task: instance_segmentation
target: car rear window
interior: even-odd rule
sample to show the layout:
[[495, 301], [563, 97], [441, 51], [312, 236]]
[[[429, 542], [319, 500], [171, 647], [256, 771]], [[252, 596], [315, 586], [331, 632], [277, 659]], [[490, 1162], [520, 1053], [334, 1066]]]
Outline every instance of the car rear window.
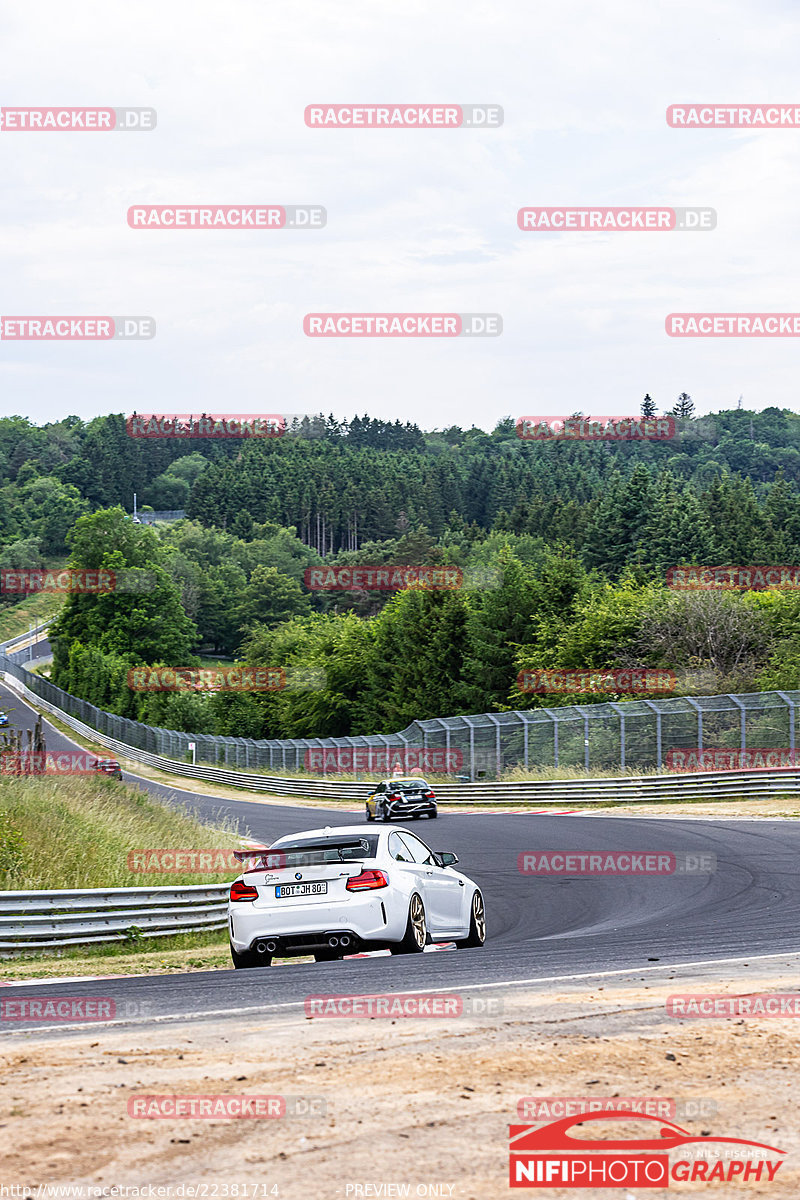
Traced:
[[428, 785], [424, 780], [418, 779], [406, 780], [392, 781], [392, 788], [400, 791], [417, 790], [429, 790]]
[[[325, 845], [321, 846], [322, 839], [293, 840], [292, 842], [278, 844], [271, 848], [275, 852], [286, 856], [285, 867], [315, 863], [340, 862], [350, 862], [376, 857], [379, 836], [366, 834], [355, 839], [352, 835], [345, 839], [325, 839]], [[355, 840], [361, 844], [354, 845]]]

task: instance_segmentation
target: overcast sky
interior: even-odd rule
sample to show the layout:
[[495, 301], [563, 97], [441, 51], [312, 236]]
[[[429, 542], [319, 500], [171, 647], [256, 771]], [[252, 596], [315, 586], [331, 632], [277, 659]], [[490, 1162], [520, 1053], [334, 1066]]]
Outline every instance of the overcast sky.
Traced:
[[[797, 198], [800, 191], [800, 130], [671, 130], [664, 110], [683, 101], [800, 103], [797, 10], [770, 0], [746, 3], [515, 2], [330, 0], [296, 3], [137, 0], [136, 4], [34, 0], [0, 15], [0, 103], [4, 106], [153, 106], [159, 126], [150, 133], [1, 133], [0, 314], [150, 314], [158, 325], [153, 341], [76, 344], [0, 341], [0, 412], [43, 420], [117, 412], [363, 412], [438, 428], [454, 423], [490, 428], [503, 415], [636, 412], [645, 391], [665, 410], [686, 390], [702, 414], [726, 407], [798, 406], [798, 339], [672, 339], [663, 324], [671, 311], [800, 311]], [[719, 215], [715, 232], [522, 234], [515, 217], [522, 205], [710, 205]], [[484, 102], [502, 105], [506, 121], [500, 130], [307, 129], [303, 109], [315, 102]], [[306, 312], [500, 312], [505, 332], [493, 339], [310, 339], [302, 331]], [[321, 204], [328, 210], [325, 230], [132, 230], [126, 209], [135, 204]]]

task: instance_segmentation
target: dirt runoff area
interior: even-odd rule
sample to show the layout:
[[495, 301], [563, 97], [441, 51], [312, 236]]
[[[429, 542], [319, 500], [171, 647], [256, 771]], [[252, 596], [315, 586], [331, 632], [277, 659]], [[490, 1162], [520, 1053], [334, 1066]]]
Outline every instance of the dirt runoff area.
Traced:
[[[691, 979], [671, 968], [531, 989], [480, 989], [462, 993], [464, 1015], [435, 1018], [308, 1015], [303, 1008], [197, 1022], [167, 1022], [4, 1038], [0, 1087], [0, 1145], [3, 1197], [160, 1197], [164, 1200], [282, 1197], [286, 1200], [415, 1196], [495, 1200], [509, 1192], [509, 1124], [540, 1126], [562, 1116], [610, 1106], [673, 1121], [697, 1137], [746, 1138], [786, 1152], [765, 1155], [781, 1164], [771, 1184], [751, 1159], [748, 1182], [670, 1182], [669, 1193], [795, 1197], [800, 1193], [800, 1081], [797, 1018], [729, 1017], [678, 1019], [667, 1015], [666, 998], [679, 991], [733, 995], [796, 991], [798, 956], [749, 964], [695, 969]], [[180, 1097], [185, 1111], [196, 1097], [248, 1097], [252, 1112], [259, 1103], [264, 1119], [175, 1117], [168, 1109]], [[661, 1126], [634, 1115], [593, 1130], [594, 1137], [656, 1137]], [[733, 1148], [711, 1142], [693, 1153], [706, 1176], [717, 1160], [727, 1172]], [[582, 1196], [657, 1197], [664, 1189], [581, 1188]], [[547, 1196], [574, 1196], [576, 1189], [550, 1186]], [[70, 1194], [58, 1185], [79, 1185]]]

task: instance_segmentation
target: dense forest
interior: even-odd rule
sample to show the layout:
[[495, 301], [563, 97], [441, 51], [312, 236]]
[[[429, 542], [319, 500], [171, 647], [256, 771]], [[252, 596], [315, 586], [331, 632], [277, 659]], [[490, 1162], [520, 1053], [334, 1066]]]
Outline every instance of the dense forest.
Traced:
[[[62, 558], [79, 567], [145, 568], [154, 584], [148, 593], [71, 596], [53, 630], [53, 681], [105, 708], [170, 728], [258, 737], [372, 733], [400, 728], [414, 718], [568, 703], [576, 697], [519, 691], [519, 672], [551, 668], [663, 667], [675, 671], [680, 694], [796, 687], [800, 676], [800, 601], [791, 590], [678, 592], [666, 587], [667, 569], [678, 564], [800, 563], [800, 415], [776, 409], [726, 411], [695, 420], [688, 395], [677, 404], [677, 435], [669, 441], [532, 442], [520, 438], [513, 418], [502, 418], [491, 433], [454, 426], [437, 432], [360, 416], [347, 423], [321, 416], [295, 421], [282, 439], [138, 439], [128, 436], [122, 415], [36, 426], [19, 417], [0, 419], [0, 565], [22, 567]], [[287, 687], [266, 694], [137, 693], [128, 688], [128, 670], [138, 665], [198, 666], [203, 655], [284, 669]], [[400, 591], [309, 591], [306, 569], [324, 565], [453, 564], [464, 571], [464, 586], [442, 591], [413, 586]], [[187, 519], [149, 529], [130, 522], [134, 490], [141, 506], [186, 510]]]

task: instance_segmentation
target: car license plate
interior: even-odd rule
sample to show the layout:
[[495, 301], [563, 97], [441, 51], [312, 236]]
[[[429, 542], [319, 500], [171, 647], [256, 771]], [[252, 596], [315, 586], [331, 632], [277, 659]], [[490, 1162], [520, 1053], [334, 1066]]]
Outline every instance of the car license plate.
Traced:
[[283, 885], [276, 885], [275, 892], [277, 898], [326, 894], [328, 889], [327, 881], [302, 883]]

